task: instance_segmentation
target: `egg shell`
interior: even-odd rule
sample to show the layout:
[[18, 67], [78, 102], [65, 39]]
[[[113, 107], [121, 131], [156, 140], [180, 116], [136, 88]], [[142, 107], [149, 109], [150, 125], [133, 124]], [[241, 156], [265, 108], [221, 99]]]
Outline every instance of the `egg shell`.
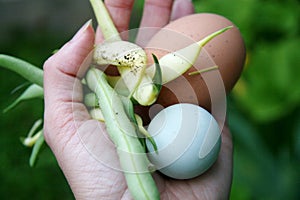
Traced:
[[[150, 63], [152, 59], [152, 54], [155, 54], [159, 58], [168, 53], [185, 47], [190, 44], [199, 41], [210, 34], [220, 29], [233, 25], [233, 28], [212, 39], [212, 40], [205, 45], [193, 67], [184, 74], [184, 77], [177, 79], [165, 84], [157, 101], [157, 103], [162, 105], [165, 107], [178, 103], [191, 103], [199, 105], [210, 111], [211, 109], [211, 95], [208, 89], [209, 86], [213, 91], [215, 86], [215, 88], [220, 90], [219, 86], [215, 82], [217, 74], [213, 71], [207, 72], [200, 75], [195, 75], [191, 76], [187, 73], [202, 69], [203, 69], [217, 65], [220, 72], [226, 93], [230, 92], [230, 91], [238, 79], [242, 71], [245, 59], [246, 52], [243, 39], [239, 30], [231, 21], [220, 15], [208, 13], [203, 13], [199, 14], [195, 14], [183, 17], [170, 23], [154, 35], [145, 48], [148, 54]], [[187, 83], [191, 86], [192, 90], [186, 87]]]
[[151, 143], [146, 139], [146, 144], [149, 151], [148, 155], [149, 159], [159, 171], [168, 176], [177, 179], [189, 179], [198, 176], [206, 171], [217, 159], [221, 144], [220, 129], [215, 119], [204, 109], [196, 105], [183, 103], [185, 104], [176, 104], [166, 108], [159, 112], [149, 124], [148, 131], [150, 133], [157, 145], [158, 151], [155, 152]]

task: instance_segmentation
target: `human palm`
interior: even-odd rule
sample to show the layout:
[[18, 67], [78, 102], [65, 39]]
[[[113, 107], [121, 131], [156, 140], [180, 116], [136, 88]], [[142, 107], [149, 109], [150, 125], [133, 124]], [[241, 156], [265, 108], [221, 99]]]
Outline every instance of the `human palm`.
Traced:
[[[54, 55], [47, 60], [44, 65], [45, 116], [44, 128], [46, 141], [54, 153], [61, 168], [65, 175], [74, 194], [77, 199], [131, 199], [124, 177], [118, 166], [118, 160], [116, 152], [106, 133], [105, 128], [103, 123], [91, 119], [87, 110], [83, 103], [82, 89], [80, 79], [88, 67], [84, 64], [93, 48], [95, 41], [100, 42], [102, 37], [99, 31], [95, 34], [90, 23], [86, 23], [77, 33], [72, 40], [67, 43]], [[196, 178], [188, 180], [174, 180], [155, 172], [153, 175], [161, 195], [161, 199], [227, 199], [229, 195], [232, 175], [232, 145], [229, 130], [225, 127], [222, 133], [222, 145], [218, 160], [207, 172]], [[160, 1], [150, 0], [145, 3], [144, 15], [141, 24], [142, 27], [151, 26], [161, 27], [168, 23], [171, 15], [176, 18], [189, 14], [193, 11], [190, 1], [183, 1], [174, 5], [173, 14], [171, 11], [172, 5], [172, 1]], [[105, 2], [119, 31], [127, 30], [133, 1], [125, 1], [112, 0]], [[156, 13], [159, 20], [150, 20], [151, 16], [150, 13]]]

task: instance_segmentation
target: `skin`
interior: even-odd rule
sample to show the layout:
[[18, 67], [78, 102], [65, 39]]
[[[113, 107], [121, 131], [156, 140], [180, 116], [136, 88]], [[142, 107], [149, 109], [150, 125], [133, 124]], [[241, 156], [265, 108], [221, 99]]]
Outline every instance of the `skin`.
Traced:
[[[95, 33], [90, 23], [83, 26], [70, 41], [65, 44], [58, 52], [47, 60], [44, 65], [44, 95], [45, 99], [44, 128], [44, 132], [45, 140], [52, 150], [73, 192], [76, 199], [131, 199], [124, 177], [122, 173], [100, 162], [87, 149], [85, 145], [89, 145], [93, 146], [95, 152], [108, 152], [111, 160], [117, 160], [117, 156], [114, 152], [114, 147], [102, 141], [107, 140], [107, 136], [104, 127], [103, 123], [91, 119], [86, 108], [82, 102], [83, 98], [81, 85], [79, 80], [87, 70], [88, 66], [83, 64], [93, 48], [95, 40], [99, 42], [102, 37], [99, 31]], [[161, 195], [161, 199], [229, 199], [232, 177], [232, 141], [228, 128], [224, 127], [222, 134], [222, 145], [218, 160], [206, 173], [194, 179], [182, 181], [174, 180], [166, 177], [158, 173], [153, 174]], [[169, 0], [165, 1], [155, 0], [145, 0], [144, 14], [141, 23], [141, 27], [154, 26], [161, 27], [168, 23], [172, 15], [173, 19], [193, 13], [193, 8], [190, 1], [180, 0], [173, 2]], [[108, 0], [106, 5], [119, 31], [128, 29], [129, 18], [133, 4], [133, 0], [124, 1], [120, 0]], [[84, 144], [82, 140], [80, 133], [84, 133], [87, 137]], [[99, 126], [103, 133], [99, 135]], [[97, 140], [91, 138], [97, 134]], [[154, 13], [159, 18], [153, 18]]]

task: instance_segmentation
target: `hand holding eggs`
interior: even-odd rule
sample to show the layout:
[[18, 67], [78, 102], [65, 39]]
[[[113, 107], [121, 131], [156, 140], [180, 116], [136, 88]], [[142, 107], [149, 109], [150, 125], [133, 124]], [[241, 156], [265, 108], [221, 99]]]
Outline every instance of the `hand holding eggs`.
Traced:
[[[202, 50], [197, 61], [192, 68], [185, 73], [182, 78], [177, 79], [165, 85], [164, 86], [156, 103], [164, 107], [151, 121], [148, 130], [157, 144], [158, 151], [154, 152], [148, 140], [147, 145], [150, 151], [148, 155], [149, 159], [158, 169], [162, 173], [170, 177], [178, 179], [187, 179], [195, 177], [206, 171], [217, 159], [221, 143], [221, 133], [218, 123], [222, 126], [222, 122], [217, 122], [206, 110], [212, 111], [212, 107], [219, 109], [218, 99], [226, 101], [226, 94], [229, 93], [238, 79], [242, 71], [245, 59], [245, 46], [241, 35], [237, 27], [234, 28], [218, 36], [209, 42]], [[234, 24], [227, 19], [221, 16], [213, 14], [196, 14], [187, 16], [170, 23], [154, 36], [147, 46], [156, 56], [161, 57], [167, 53], [180, 49], [192, 42], [198, 41], [213, 32], [217, 30]], [[200, 69], [211, 67], [217, 65], [221, 77], [220, 81], [223, 86], [223, 92], [219, 92], [220, 88], [215, 84], [216, 78], [212, 73], [206, 78], [202, 78], [207, 74], [191, 76], [187, 74]], [[215, 91], [213, 98], [210, 90]]]

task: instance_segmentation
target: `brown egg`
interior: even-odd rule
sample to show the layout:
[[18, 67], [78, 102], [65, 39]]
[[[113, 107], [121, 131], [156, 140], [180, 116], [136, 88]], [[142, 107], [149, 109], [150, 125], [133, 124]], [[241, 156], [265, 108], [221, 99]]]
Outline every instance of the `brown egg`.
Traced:
[[[194, 65], [182, 76], [164, 85], [156, 103], [161, 105], [163, 108], [177, 103], [190, 103], [197, 104], [210, 111], [213, 103], [216, 108], [220, 102], [224, 100], [225, 96], [229, 93], [238, 79], [242, 71], [246, 54], [244, 42], [238, 28], [230, 21], [224, 17], [214, 14], [203, 13], [190, 15], [171, 22], [158, 32], [154, 36], [146, 46], [146, 50], [149, 55], [150, 62], [152, 58], [151, 54], [155, 54], [159, 58], [168, 53], [185, 47], [192, 43], [199, 41], [208, 35], [220, 29], [233, 25], [234, 27], [217, 36], [207, 43], [201, 51], [199, 56]], [[215, 65], [219, 66], [217, 70], [213, 70], [196, 75], [188, 75], [188, 73], [198, 70], [205, 69]], [[141, 113], [140, 108], [136, 112]]]

